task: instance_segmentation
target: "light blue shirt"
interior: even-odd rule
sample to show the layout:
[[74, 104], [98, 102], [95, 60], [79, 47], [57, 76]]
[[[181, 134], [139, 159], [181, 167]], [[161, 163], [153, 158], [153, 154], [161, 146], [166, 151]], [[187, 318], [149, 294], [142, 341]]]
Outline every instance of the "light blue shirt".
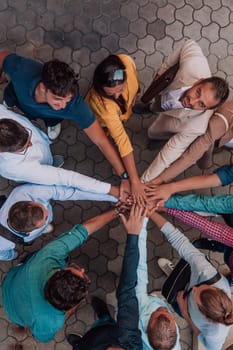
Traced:
[[[187, 261], [190, 265], [191, 269], [191, 276], [189, 286], [189, 288], [202, 282], [210, 279], [216, 275], [217, 271], [214, 267], [205, 257], [205, 255], [192, 245], [188, 239], [176, 228], [167, 221], [161, 229], [161, 230], [175, 250], [179, 253], [180, 257]], [[192, 292], [188, 295], [188, 311], [193, 322], [200, 331], [199, 340], [203, 343], [207, 350], [220, 350], [227, 336], [230, 327], [219, 323], [215, 323], [209, 320], [201, 314], [194, 300]], [[231, 290], [227, 280], [223, 275], [220, 280], [212, 285], [223, 290], [231, 299]]]
[[5, 152], [0, 153], [0, 176], [19, 182], [24, 182], [47, 185], [60, 185], [82, 189], [88, 191], [99, 193], [108, 193], [110, 189], [110, 184], [106, 183], [70, 170], [59, 168], [52, 166], [53, 158], [50, 149], [50, 141], [46, 135], [41, 130], [36, 127], [26, 118], [6, 109], [3, 105], [0, 105], [0, 119], [6, 118], [15, 120], [22, 125], [32, 131], [31, 141], [33, 146], [27, 148], [25, 155], [15, 153]]
[[[161, 95], [161, 106], [163, 110], [177, 109], [184, 108], [182, 104], [180, 101], [180, 98], [184, 91], [188, 90], [191, 87], [182, 87], [179, 89], [173, 90], [168, 92], [163, 95]], [[188, 108], [186, 108], [184, 109], [188, 110]]]
[[[147, 255], [147, 225], [148, 219], [145, 219], [143, 225], [141, 232], [140, 232], [138, 244], [139, 244], [139, 262], [138, 266], [137, 273], [138, 282], [136, 288], [136, 294], [138, 299], [139, 307], [139, 328], [142, 334], [143, 350], [153, 350], [149, 343], [147, 335], [147, 331], [148, 323], [152, 313], [160, 307], [165, 307], [170, 311], [168, 304], [161, 298], [157, 296], [148, 295], [147, 289], [148, 283], [148, 278]], [[177, 332], [177, 341], [175, 347], [172, 349], [178, 350], [180, 349], [179, 332], [177, 325], [176, 324]]]
[[[26, 184], [14, 188], [3, 205], [0, 210], [0, 223], [7, 228], [12, 232], [16, 234], [8, 225], [7, 221], [8, 219], [9, 211], [13, 204], [20, 201], [29, 201], [38, 202], [44, 206], [49, 212], [48, 216], [44, 225], [34, 230], [27, 236], [23, 237], [25, 242], [29, 242], [40, 236], [44, 231], [48, 225], [53, 219], [53, 211], [50, 202], [52, 200], [64, 201], [71, 200], [83, 200], [106, 201], [111, 201], [116, 203], [117, 199], [111, 195], [94, 193], [88, 191], [84, 191], [77, 188], [61, 186], [33, 185], [35, 184]], [[14, 243], [0, 236], [0, 260], [1, 258], [1, 251], [5, 250], [14, 249], [15, 245]]]

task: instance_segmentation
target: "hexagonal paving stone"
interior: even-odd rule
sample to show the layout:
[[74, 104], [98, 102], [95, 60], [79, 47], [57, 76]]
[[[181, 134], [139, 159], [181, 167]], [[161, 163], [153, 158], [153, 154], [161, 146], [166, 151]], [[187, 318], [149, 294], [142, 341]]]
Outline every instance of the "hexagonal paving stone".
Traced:
[[194, 13], [194, 19], [199, 22], [200, 22], [202, 26], [205, 26], [211, 23], [211, 9], [209, 7], [205, 6], [198, 10], [195, 10]]
[[139, 8], [139, 17], [140, 17], [144, 18], [147, 22], [151, 23], [155, 21], [156, 17], [157, 7], [155, 3], [149, 2], [146, 5]]
[[175, 20], [175, 6], [169, 4], [163, 7], [158, 9], [158, 17], [160, 21], [161, 19], [164, 23], [169, 24], [174, 22]]
[[175, 12], [175, 16], [177, 20], [179, 20], [186, 25], [188, 25], [192, 23], [193, 21], [193, 9], [190, 5], [186, 5], [180, 9], [177, 9]]

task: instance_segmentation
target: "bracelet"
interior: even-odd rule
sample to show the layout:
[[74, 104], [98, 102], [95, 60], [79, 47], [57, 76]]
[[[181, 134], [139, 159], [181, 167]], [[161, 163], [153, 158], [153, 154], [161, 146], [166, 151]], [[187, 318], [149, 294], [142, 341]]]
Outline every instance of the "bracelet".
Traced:
[[120, 209], [119, 208], [115, 206], [114, 209], [115, 212], [118, 216], [120, 212]]

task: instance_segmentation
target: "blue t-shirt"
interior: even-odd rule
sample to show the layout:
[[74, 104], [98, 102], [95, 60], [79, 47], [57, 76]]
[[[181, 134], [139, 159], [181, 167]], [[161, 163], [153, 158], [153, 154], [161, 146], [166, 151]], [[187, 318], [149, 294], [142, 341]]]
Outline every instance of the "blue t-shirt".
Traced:
[[64, 109], [54, 110], [49, 104], [36, 102], [34, 95], [36, 87], [41, 80], [41, 74], [43, 65], [37, 61], [19, 56], [16, 54], [11, 54], [6, 57], [3, 63], [3, 71], [10, 77], [11, 82], [4, 91], [4, 99], [9, 106], [16, 105], [19, 109], [23, 111], [28, 118], [40, 118], [44, 119], [48, 118], [69, 119], [73, 120], [83, 129], [88, 128], [95, 120], [95, 116], [80, 95], [71, 99]]

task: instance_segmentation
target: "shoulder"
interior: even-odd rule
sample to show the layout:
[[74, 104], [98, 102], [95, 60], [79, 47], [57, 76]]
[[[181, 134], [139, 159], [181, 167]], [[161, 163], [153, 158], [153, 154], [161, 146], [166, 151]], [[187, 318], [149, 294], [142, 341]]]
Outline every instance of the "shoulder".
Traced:
[[32, 333], [33, 335], [38, 341], [43, 342], [47, 342], [54, 339], [56, 333], [63, 327], [65, 320], [65, 313], [62, 311], [56, 309], [50, 305], [44, 300], [45, 301], [40, 304], [38, 304], [37, 312], [36, 310], [34, 310], [35, 314], [34, 315], [35, 319], [32, 326]]
[[39, 62], [30, 58], [26, 58], [13, 53], [13, 54], [8, 55], [5, 59], [3, 65], [3, 70], [10, 71], [12, 70], [13, 72], [18, 71], [23, 73], [32, 71], [37, 70], [35, 71], [39, 70], [40, 71], [43, 65]]

